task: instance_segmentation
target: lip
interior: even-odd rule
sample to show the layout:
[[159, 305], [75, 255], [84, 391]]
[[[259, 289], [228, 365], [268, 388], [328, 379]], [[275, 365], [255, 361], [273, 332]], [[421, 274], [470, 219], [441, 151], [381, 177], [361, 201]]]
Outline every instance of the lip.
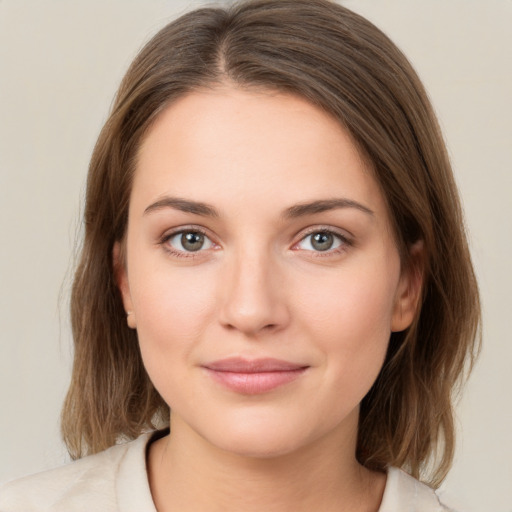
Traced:
[[287, 361], [270, 358], [248, 360], [243, 358], [233, 357], [208, 363], [203, 366], [212, 379], [231, 390], [243, 394], [252, 395], [265, 393], [291, 382], [300, 377], [306, 370], [308, 366]]

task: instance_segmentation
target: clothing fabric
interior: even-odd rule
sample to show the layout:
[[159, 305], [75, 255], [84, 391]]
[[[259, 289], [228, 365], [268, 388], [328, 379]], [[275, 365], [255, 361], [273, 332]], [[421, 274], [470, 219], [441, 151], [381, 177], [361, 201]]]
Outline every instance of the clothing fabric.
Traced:
[[[125, 444], [117, 445], [103, 452], [73, 462], [65, 466], [9, 482], [0, 488], [0, 512], [157, 512], [152, 498], [147, 476], [146, 463], [146, 449], [154, 434], [149, 433], [141, 436], [136, 440]], [[399, 469], [390, 467], [387, 472], [387, 482], [379, 512], [455, 512], [443, 505], [435, 492], [430, 488]]]

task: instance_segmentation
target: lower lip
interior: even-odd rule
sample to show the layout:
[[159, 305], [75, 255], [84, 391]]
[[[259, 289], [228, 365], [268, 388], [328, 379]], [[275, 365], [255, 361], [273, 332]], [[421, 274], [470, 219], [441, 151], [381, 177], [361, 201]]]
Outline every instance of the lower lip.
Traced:
[[205, 368], [213, 379], [231, 390], [239, 393], [248, 395], [265, 393], [296, 380], [305, 372], [306, 368], [299, 368], [295, 370], [274, 371], [268, 372], [244, 373], [212, 370]]

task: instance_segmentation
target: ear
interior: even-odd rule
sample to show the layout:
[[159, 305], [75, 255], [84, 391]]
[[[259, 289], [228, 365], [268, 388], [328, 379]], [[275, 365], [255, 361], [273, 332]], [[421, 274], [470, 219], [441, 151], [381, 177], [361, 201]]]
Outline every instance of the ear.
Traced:
[[403, 269], [397, 290], [392, 318], [391, 327], [391, 332], [399, 332], [408, 328], [412, 323], [418, 309], [421, 296], [424, 277], [424, 267], [425, 259], [424, 242], [421, 240], [411, 246], [409, 252], [409, 263], [407, 267]]
[[126, 266], [125, 258], [123, 254], [123, 248], [120, 242], [115, 242], [113, 249], [113, 267], [115, 280], [121, 294], [124, 307], [127, 317], [127, 323], [130, 328], [136, 329], [136, 319], [133, 307], [129, 285]]

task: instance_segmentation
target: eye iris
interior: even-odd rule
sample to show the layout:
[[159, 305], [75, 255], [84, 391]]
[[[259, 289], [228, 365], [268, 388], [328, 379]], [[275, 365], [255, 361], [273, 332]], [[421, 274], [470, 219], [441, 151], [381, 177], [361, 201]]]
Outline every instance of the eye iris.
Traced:
[[316, 233], [312, 235], [311, 242], [312, 247], [319, 251], [325, 251], [331, 248], [334, 242], [334, 238], [332, 234], [320, 232], [321, 233]]
[[199, 250], [203, 247], [204, 243], [204, 237], [201, 233], [195, 232], [188, 232], [182, 234], [181, 239], [181, 244], [185, 250], [194, 252]]

